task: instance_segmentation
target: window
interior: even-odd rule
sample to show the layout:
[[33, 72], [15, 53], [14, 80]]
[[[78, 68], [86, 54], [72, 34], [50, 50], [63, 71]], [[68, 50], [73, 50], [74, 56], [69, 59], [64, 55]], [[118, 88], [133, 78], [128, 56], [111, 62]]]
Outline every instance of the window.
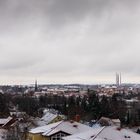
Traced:
[[56, 134], [51, 137], [51, 140], [62, 140], [62, 137], [67, 136], [67, 135], [61, 132], [57, 134]]

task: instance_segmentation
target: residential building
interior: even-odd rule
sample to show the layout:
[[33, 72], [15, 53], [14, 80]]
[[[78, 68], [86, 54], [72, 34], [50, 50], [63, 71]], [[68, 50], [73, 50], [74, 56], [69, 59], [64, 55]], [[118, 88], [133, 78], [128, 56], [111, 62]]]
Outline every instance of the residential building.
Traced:
[[52, 109], [45, 109], [44, 111], [44, 115], [40, 118], [36, 118], [34, 122], [37, 126], [41, 126], [53, 123], [63, 120], [65, 117], [64, 115], [60, 115], [56, 110]]
[[73, 121], [60, 121], [56, 123], [55, 123], [40, 127], [38, 127], [34, 129], [32, 129], [29, 131], [28, 140], [59, 140], [57, 139], [61, 140], [62, 138], [62, 137], [75, 134], [78, 133], [84, 132], [89, 130], [93, 130], [94, 129], [90, 127], [80, 123]]

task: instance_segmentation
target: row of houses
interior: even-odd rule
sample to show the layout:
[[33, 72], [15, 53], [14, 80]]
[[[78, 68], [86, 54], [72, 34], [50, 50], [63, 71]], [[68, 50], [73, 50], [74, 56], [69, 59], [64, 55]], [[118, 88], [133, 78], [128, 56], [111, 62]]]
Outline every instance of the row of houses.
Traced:
[[[0, 140], [7, 140], [7, 135], [9, 140], [14, 137], [16, 137], [20, 140], [140, 140], [140, 135], [126, 129], [120, 128], [120, 120], [116, 119], [112, 119], [103, 117], [98, 121], [91, 127], [88, 125], [83, 124], [77, 121], [69, 120], [65, 119], [63, 115], [59, 115], [57, 111], [45, 109], [42, 117], [37, 119], [33, 118], [28, 120], [23, 118], [25, 120], [22, 120], [19, 112], [14, 113], [13, 117], [4, 118], [0, 119]], [[19, 115], [15, 117], [14, 117], [17, 113]], [[21, 113], [25, 115], [23, 112]]]
[[27, 136], [27, 140], [140, 140], [140, 135], [129, 130], [125, 129], [121, 129], [120, 127], [114, 126], [109, 126], [99, 127], [93, 128], [75, 121], [60, 121], [55, 123], [54, 123], [33, 129], [30, 130]]

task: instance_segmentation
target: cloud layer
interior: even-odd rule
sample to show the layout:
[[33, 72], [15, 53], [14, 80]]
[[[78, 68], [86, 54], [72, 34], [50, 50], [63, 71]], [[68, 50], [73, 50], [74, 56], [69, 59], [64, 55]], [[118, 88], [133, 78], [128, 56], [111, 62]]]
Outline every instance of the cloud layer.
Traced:
[[14, 84], [25, 84], [32, 83], [37, 78], [40, 83], [88, 83], [92, 84], [97, 83], [111, 83], [115, 82], [115, 72], [122, 72], [123, 78], [123, 82], [133, 82], [140, 83], [140, 66], [139, 61], [140, 57], [139, 53], [140, 49], [140, 42], [139, 38], [140, 34], [140, 17], [139, 19], [140, 11], [140, 4], [139, 0], [87, 0], [20, 0], [0, 0], [0, 68], [1, 85], [9, 83]]

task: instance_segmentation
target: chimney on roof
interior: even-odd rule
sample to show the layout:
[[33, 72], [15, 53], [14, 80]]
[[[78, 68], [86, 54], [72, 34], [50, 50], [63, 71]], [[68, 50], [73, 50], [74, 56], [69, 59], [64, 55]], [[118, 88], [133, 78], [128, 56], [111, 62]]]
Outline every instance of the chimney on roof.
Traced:
[[78, 122], [80, 121], [80, 115], [76, 114], [78, 115], [75, 115], [75, 121]]

